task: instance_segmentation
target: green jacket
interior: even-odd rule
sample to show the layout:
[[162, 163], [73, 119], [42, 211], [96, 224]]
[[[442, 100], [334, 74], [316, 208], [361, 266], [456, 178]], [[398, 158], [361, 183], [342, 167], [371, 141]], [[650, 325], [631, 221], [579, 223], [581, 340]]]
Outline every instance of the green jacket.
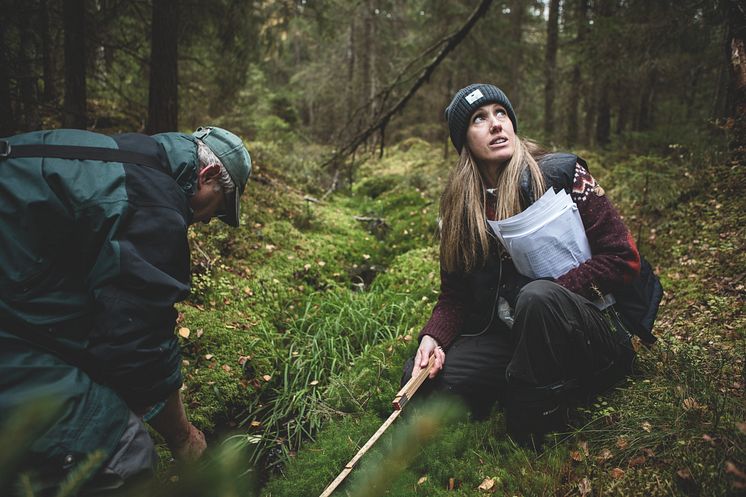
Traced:
[[[15, 158], [0, 160], [0, 423], [4, 423], [18, 409], [38, 399], [53, 399], [62, 405], [53, 425], [29, 448], [33, 466], [52, 471], [66, 470], [96, 448], [110, 453], [123, 433], [130, 410], [155, 405], [181, 386], [180, 351], [173, 331], [176, 315], [174, 303], [187, 297], [189, 290], [189, 251], [186, 231], [192, 217], [188, 201], [196, 177], [197, 147], [192, 136], [170, 132], [151, 137], [137, 134], [109, 136], [78, 130], [58, 130], [21, 134], [8, 139], [11, 145], [42, 143], [117, 148], [159, 156], [164, 165], [163, 170], [127, 163], [47, 158]], [[86, 365], [76, 364], [78, 356], [86, 358]], [[55, 347], [42, 344], [49, 339]]]

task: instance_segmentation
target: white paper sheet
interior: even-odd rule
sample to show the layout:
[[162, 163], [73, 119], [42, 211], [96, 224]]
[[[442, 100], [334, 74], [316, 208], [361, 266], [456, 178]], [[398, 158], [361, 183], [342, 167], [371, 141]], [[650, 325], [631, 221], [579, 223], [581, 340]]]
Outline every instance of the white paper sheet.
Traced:
[[531, 278], [559, 277], [591, 257], [591, 251], [577, 207], [567, 193], [563, 190], [556, 194], [551, 187], [541, 198], [527, 209], [517, 215], [502, 221], [489, 221], [490, 225], [498, 235], [511, 256], [519, 272]]

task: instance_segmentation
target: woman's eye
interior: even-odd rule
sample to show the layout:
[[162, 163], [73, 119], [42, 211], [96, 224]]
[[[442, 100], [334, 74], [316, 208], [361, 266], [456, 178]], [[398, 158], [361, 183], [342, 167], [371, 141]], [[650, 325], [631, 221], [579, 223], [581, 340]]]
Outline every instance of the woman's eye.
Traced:
[[506, 111], [502, 109], [500, 109], [496, 111], [496, 115], [502, 117], [504, 117], [506, 115]]
[[481, 115], [477, 115], [475, 117], [474, 115], [473, 122], [476, 123], [483, 121], [485, 119], [483, 115], [479, 114]]

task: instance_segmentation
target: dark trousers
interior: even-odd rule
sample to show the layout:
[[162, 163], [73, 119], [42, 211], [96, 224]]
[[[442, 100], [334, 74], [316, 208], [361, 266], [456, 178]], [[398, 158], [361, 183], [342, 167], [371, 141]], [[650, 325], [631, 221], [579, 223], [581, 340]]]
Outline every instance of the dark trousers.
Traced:
[[[510, 404], [511, 398], [529, 392], [529, 396], [549, 399], [580, 392], [595, 393], [607, 388], [630, 372], [634, 356], [629, 335], [618, 321], [613, 310], [600, 311], [588, 300], [553, 282], [538, 279], [524, 286], [517, 296], [512, 329], [494, 327], [479, 336], [463, 336], [457, 339], [447, 351], [444, 368], [436, 378], [423, 384], [424, 392], [440, 391], [452, 393], [463, 398], [477, 417], [486, 415], [496, 400]], [[404, 382], [411, 376], [413, 359], [405, 363]]]

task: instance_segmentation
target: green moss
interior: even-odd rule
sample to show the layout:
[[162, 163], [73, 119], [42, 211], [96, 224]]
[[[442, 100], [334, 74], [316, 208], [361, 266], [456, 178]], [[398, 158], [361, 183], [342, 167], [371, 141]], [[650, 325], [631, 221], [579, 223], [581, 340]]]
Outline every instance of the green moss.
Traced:
[[[244, 205], [244, 227], [237, 233], [215, 223], [192, 230], [195, 295], [181, 306], [181, 326], [190, 328], [190, 337], [183, 340], [186, 397], [191, 417], [213, 437], [236, 428], [249, 452], [245, 465], [255, 461], [283, 470], [268, 482], [264, 495], [317, 495], [391, 411], [390, 402], [398, 389], [403, 362], [415, 352], [417, 334], [431, 312], [440, 287], [437, 240], [437, 202], [447, 167], [438, 148], [414, 141], [388, 150], [385, 159], [363, 162], [358, 173], [363, 180], [351, 197], [335, 193], [326, 202], [310, 203], [274, 175], [253, 184]], [[719, 163], [652, 155], [638, 156], [583, 153], [614, 203], [620, 207], [642, 250], [658, 269], [666, 291], [656, 327], [660, 345], [639, 351], [639, 374], [618, 390], [583, 408], [576, 417], [577, 430], [552, 438], [546, 452], [538, 455], [517, 449], [506, 437], [501, 413], [479, 423], [452, 422], [388, 479], [389, 495], [481, 495], [477, 487], [487, 477], [495, 480], [498, 495], [572, 495], [585, 477], [603, 495], [667, 495], [709, 491], [724, 495], [733, 490], [734, 475], [725, 472], [725, 461], [742, 464], [744, 439], [736, 424], [745, 418], [742, 389], [744, 322], [742, 304], [746, 209], [737, 187], [746, 181], [742, 169]], [[375, 473], [393, 445], [386, 441], [362, 463]], [[385, 225], [359, 221], [355, 215], [383, 220]], [[349, 492], [367, 470], [351, 477]], [[691, 481], [676, 473], [683, 468], [691, 473]], [[451, 478], [459, 488], [446, 491]], [[642, 454], [645, 464], [631, 463]], [[697, 171], [697, 181], [684, 173]]]

